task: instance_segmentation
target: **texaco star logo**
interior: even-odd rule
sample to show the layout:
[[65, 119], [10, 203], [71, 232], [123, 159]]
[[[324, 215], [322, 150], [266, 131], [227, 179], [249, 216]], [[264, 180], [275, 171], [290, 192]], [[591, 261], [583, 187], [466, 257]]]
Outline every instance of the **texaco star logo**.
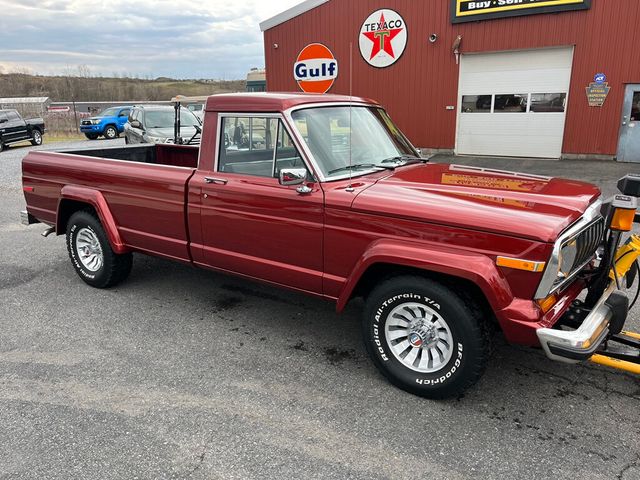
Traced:
[[388, 67], [397, 61], [405, 50], [407, 42], [407, 32], [406, 25], [402, 17], [395, 11], [388, 9], [381, 9], [371, 14], [362, 25], [359, 40], [360, 51], [363, 58], [371, 65], [378, 68]]

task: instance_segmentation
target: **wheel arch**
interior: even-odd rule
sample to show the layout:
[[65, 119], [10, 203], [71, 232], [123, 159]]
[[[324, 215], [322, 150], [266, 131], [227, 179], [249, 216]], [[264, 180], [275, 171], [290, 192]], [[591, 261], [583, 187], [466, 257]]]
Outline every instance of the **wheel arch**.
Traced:
[[372, 247], [357, 263], [351, 275], [346, 281], [337, 301], [337, 310], [342, 311], [351, 298], [367, 295], [377, 283], [387, 278], [402, 275], [420, 275], [448, 286], [476, 303], [488, 317], [495, 318], [494, 313], [509, 305], [513, 299], [513, 294], [504, 276], [500, 274], [493, 261], [485, 255], [442, 247], [426, 247], [405, 242], [389, 242], [381, 241]]
[[57, 210], [56, 221], [56, 235], [63, 235], [66, 231], [67, 225], [69, 220], [74, 213], [81, 210], [90, 209], [97, 215], [107, 235], [111, 247], [115, 253], [120, 254], [129, 252], [118, 231], [116, 223], [105, 199], [101, 192], [84, 187], [70, 186], [65, 186], [62, 190]]

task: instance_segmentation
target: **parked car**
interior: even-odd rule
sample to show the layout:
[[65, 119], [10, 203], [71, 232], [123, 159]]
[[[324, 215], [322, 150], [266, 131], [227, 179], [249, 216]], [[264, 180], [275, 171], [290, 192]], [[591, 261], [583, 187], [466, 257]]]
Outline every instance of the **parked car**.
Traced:
[[[436, 398], [458, 395], [479, 379], [489, 359], [492, 329], [500, 328], [509, 343], [541, 347], [549, 358], [575, 364], [607, 349], [626, 321], [630, 302], [617, 288], [634, 277], [625, 277], [638, 252], [617, 253], [622, 231], [630, 231], [640, 190], [640, 176], [630, 177], [620, 184], [623, 195], [605, 203], [597, 186], [578, 181], [427, 162], [398, 129], [382, 107], [371, 100], [334, 95], [264, 94], [235, 94], [210, 97], [206, 108], [202, 147], [164, 144], [62, 152], [30, 152], [23, 161], [23, 187], [27, 208], [22, 214], [23, 223], [43, 222], [50, 227], [44, 232], [65, 235], [71, 263], [80, 278], [90, 286], [104, 288], [120, 283], [131, 273], [133, 253], [154, 255], [303, 292], [334, 302], [340, 312], [353, 297], [364, 297], [362, 336], [373, 362], [392, 383], [414, 394]], [[260, 131], [265, 141], [234, 146], [228, 127], [239, 125], [241, 118], [247, 132]], [[140, 108], [148, 129], [165, 110]], [[350, 129], [350, 148], [343, 148], [345, 128]]]
[[194, 104], [189, 104], [187, 107], [189, 111], [190, 111], [202, 122], [204, 118], [204, 104], [198, 103]]
[[0, 110], [0, 152], [8, 145], [28, 140], [35, 146], [43, 144], [43, 137], [45, 133], [45, 124], [43, 118], [37, 118], [25, 120], [20, 115], [17, 110], [11, 109]]
[[121, 107], [114, 107], [108, 108], [95, 116], [81, 121], [80, 128], [81, 132], [90, 140], [94, 140], [103, 135], [107, 139], [114, 139], [120, 135], [124, 130], [131, 108], [130, 106], [123, 106]]
[[[125, 144], [154, 143], [173, 143], [175, 139], [175, 110], [173, 106], [159, 105], [137, 105], [132, 108], [128, 122], [125, 126]], [[181, 107], [180, 121], [181, 125], [180, 132], [181, 142], [186, 143], [190, 141], [199, 143], [199, 128], [201, 124], [200, 120], [191, 112], [187, 108]]]

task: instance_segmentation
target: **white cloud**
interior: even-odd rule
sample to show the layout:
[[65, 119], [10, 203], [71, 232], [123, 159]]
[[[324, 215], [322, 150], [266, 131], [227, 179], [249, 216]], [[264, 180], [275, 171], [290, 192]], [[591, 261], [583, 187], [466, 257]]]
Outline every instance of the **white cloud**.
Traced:
[[251, 67], [264, 66], [262, 36], [259, 28], [260, 22], [293, 6], [302, 0], [244, 0], [240, 2], [179, 0], [112, 0], [108, 2], [92, 2], [73, 0], [0, 0], [0, 29], [3, 47], [0, 51], [0, 66], [5, 70], [28, 70], [44, 74], [62, 73], [78, 65], [88, 65], [93, 74], [127, 73], [184, 78], [243, 78]]

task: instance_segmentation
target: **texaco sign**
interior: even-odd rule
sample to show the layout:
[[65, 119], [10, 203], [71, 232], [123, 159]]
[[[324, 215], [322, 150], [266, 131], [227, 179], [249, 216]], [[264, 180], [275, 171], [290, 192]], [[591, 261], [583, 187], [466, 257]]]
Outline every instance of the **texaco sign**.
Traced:
[[361, 54], [365, 61], [371, 65], [378, 68], [385, 68], [395, 63], [403, 53], [407, 44], [407, 29], [404, 20], [398, 13], [393, 10], [387, 9], [381, 9], [373, 13], [366, 19], [361, 28], [359, 39], [359, 45]]

